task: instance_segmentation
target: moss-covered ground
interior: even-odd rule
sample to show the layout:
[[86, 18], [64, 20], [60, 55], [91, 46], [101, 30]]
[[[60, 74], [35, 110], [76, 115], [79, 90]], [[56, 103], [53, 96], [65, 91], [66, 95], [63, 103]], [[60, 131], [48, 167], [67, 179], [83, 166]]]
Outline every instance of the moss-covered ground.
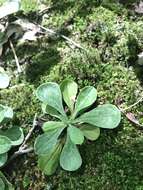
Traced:
[[[117, 3], [117, 0], [111, 1], [81, 0], [80, 1], [72, 0], [46, 0], [42, 2], [50, 8], [41, 20], [37, 15], [38, 8], [36, 2], [30, 3], [26, 0], [23, 4], [24, 9], [28, 15], [29, 20], [35, 18], [41, 21], [43, 26], [50, 28], [67, 36], [83, 46], [87, 51], [80, 50], [69, 44], [63, 39], [56, 36], [50, 35], [45, 36], [37, 40], [37, 42], [29, 42], [16, 48], [17, 55], [25, 71], [17, 77], [15, 74], [16, 67], [11, 50], [7, 50], [2, 59], [5, 68], [12, 76], [11, 86], [16, 87], [0, 91], [0, 103], [13, 107], [15, 114], [13, 121], [10, 125], [18, 125], [23, 127], [26, 133], [32, 123], [35, 112], [41, 113], [40, 105], [35, 96], [34, 92], [37, 86], [46, 81], [54, 81], [59, 83], [64, 79], [68, 77], [73, 79], [82, 87], [85, 85], [94, 85], [98, 91], [98, 104], [110, 102], [116, 104], [120, 102], [124, 108], [136, 102], [141, 97], [142, 93], [143, 66], [137, 65], [137, 56], [143, 49], [143, 17], [135, 13], [132, 7], [134, 1], [127, 4]], [[4, 171], [8, 178], [15, 186], [17, 190], [109, 190], [143, 190], [143, 130], [129, 122], [123, 114], [122, 121], [119, 127], [114, 130], [102, 130], [100, 138], [95, 142], [86, 142], [80, 149], [82, 155], [83, 161], [82, 167], [76, 172], [66, 172], [59, 168], [54, 176], [48, 177], [43, 175], [38, 169], [36, 165], [37, 157], [32, 153], [19, 157], [10, 164]], [[142, 117], [143, 107], [142, 102], [131, 110], [139, 117], [141, 122], [143, 121]], [[31, 144], [38, 134], [39, 130], [37, 129], [32, 137]]]

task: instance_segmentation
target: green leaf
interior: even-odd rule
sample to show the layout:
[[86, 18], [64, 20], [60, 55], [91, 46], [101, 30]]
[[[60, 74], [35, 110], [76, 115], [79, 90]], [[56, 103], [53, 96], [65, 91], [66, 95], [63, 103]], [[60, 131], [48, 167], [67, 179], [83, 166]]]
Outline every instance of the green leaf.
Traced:
[[5, 190], [5, 185], [2, 179], [0, 177], [0, 188], [1, 190]]
[[9, 85], [10, 80], [9, 76], [5, 73], [0, 73], [0, 89], [3, 89], [8, 87]]
[[46, 104], [47, 105], [52, 106], [50, 107], [54, 108], [64, 116], [66, 115], [63, 108], [62, 101], [62, 96], [59, 85], [55, 83], [51, 82], [49, 82], [44, 84], [43, 84], [39, 86], [36, 92], [36, 94], [39, 100]]
[[19, 0], [10, 0], [8, 1], [4, 4], [4, 5], [0, 7], [0, 19], [6, 16], [16, 12], [20, 9], [20, 5], [21, 1]]
[[13, 116], [13, 111], [10, 107], [6, 106], [0, 105], [0, 124], [4, 119], [5, 118], [12, 118]]
[[3, 154], [9, 151], [12, 145], [10, 139], [4, 136], [1, 136], [0, 134], [0, 154]]
[[7, 157], [7, 153], [3, 153], [5, 154], [0, 154], [0, 167], [1, 167], [6, 163], [8, 155]]
[[66, 118], [59, 113], [56, 109], [50, 106], [43, 103], [42, 106], [42, 110], [44, 114], [48, 114], [61, 120], [65, 120]]
[[84, 136], [82, 132], [79, 128], [73, 126], [69, 126], [67, 130], [71, 140], [74, 144], [77, 144], [81, 145], [84, 141]]
[[82, 115], [78, 118], [75, 121], [75, 123], [79, 122], [83, 123], [87, 123], [101, 128], [106, 128], [111, 129], [115, 128], [119, 125], [121, 118], [121, 113], [119, 109], [115, 106], [110, 104], [104, 104], [106, 105], [101, 105], [91, 111], [88, 112]]
[[5, 110], [4, 113], [5, 111], [4, 116], [6, 118], [11, 118], [9, 119], [13, 118], [13, 112], [12, 108], [8, 107], [9, 106], [4, 106]]
[[60, 164], [63, 169], [69, 171], [74, 171], [78, 169], [81, 165], [82, 164], [82, 160], [79, 152], [76, 145], [72, 142], [68, 134], [66, 141], [66, 142], [62, 151], [60, 158]]
[[61, 152], [62, 148], [62, 144], [59, 142], [54, 148], [51, 153], [48, 154], [43, 156], [40, 156], [38, 160], [38, 167], [47, 175], [51, 175], [55, 172], [57, 168], [59, 163], [59, 159]]
[[42, 128], [44, 132], [49, 132], [49, 131], [57, 129], [66, 127], [66, 126], [63, 122], [49, 121], [44, 123]]
[[60, 128], [60, 129], [47, 132], [46, 133], [41, 135], [36, 139], [34, 148], [36, 153], [36, 154], [41, 155], [49, 154], [50, 153], [57, 143], [59, 135], [61, 134], [64, 128]]
[[83, 110], [83, 109], [87, 108], [92, 105], [95, 101], [97, 97], [97, 91], [94, 87], [90, 86], [86, 86], [88, 87], [84, 87], [79, 94], [77, 98], [76, 105], [75, 103], [75, 107], [74, 118], [78, 113], [78, 112]]
[[0, 135], [8, 137], [11, 141], [11, 144], [14, 146], [20, 145], [23, 141], [24, 140], [24, 136], [22, 128], [15, 126], [16, 127], [12, 127], [4, 131], [2, 130], [0, 130]]
[[2, 180], [5, 185], [5, 189], [3, 190], [14, 190], [14, 189], [11, 183], [9, 183], [9, 182], [3, 174], [4, 173], [0, 172], [0, 179], [2, 179]]
[[82, 124], [82, 126], [80, 128], [86, 138], [92, 141], [95, 141], [97, 138], [98, 140], [98, 138], [100, 135], [100, 128], [96, 127], [92, 125], [86, 124]]
[[4, 106], [0, 105], [0, 123], [4, 120], [5, 116], [5, 111]]
[[61, 113], [57, 112], [58, 111], [54, 108], [50, 106], [45, 104], [44, 102], [42, 105], [42, 110], [44, 114], [48, 114], [55, 117], [59, 118], [60, 114]]
[[69, 108], [70, 108], [70, 111], [73, 112], [74, 105], [76, 96], [77, 94], [78, 88], [77, 84], [73, 81], [69, 79], [64, 80], [61, 84], [62, 85], [60, 85], [64, 100]]

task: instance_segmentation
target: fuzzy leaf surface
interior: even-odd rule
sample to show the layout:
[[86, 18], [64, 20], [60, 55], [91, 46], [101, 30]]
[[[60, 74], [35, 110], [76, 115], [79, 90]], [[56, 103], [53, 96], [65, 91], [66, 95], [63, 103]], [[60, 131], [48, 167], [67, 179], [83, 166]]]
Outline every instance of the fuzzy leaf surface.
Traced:
[[3, 153], [5, 154], [0, 154], [0, 167], [4, 165], [6, 163], [7, 159], [7, 153]]
[[0, 154], [3, 154], [9, 151], [12, 145], [10, 139], [7, 137], [0, 135]]
[[70, 137], [71, 141], [75, 144], [81, 145], [84, 141], [84, 136], [82, 132], [79, 128], [73, 126], [69, 126], [67, 130]]
[[71, 113], [72, 112], [74, 108], [75, 99], [77, 94], [78, 88], [77, 84], [73, 81], [69, 79], [67, 79], [63, 81], [60, 86], [63, 96], [64, 100], [69, 108], [70, 108]]
[[95, 101], [97, 97], [97, 91], [94, 87], [90, 86], [86, 86], [88, 87], [84, 87], [80, 92], [77, 98], [77, 100], [75, 106], [75, 114], [74, 112], [75, 116], [76, 116], [78, 112], [79, 112], [84, 109], [87, 108], [92, 105]]
[[62, 151], [60, 158], [60, 164], [63, 169], [69, 171], [74, 171], [78, 169], [78, 167], [79, 169], [82, 163], [82, 160], [79, 152], [77, 147], [71, 140], [68, 134], [67, 136], [66, 142], [65, 144]]
[[104, 104], [106, 105], [101, 105], [94, 109], [82, 115], [74, 121], [76, 122], [87, 123], [97, 127], [104, 128], [112, 129], [117, 127], [119, 125], [121, 118], [121, 113], [119, 109], [115, 106], [111, 104]]
[[59, 128], [61, 129], [50, 131], [41, 135], [36, 139], [34, 148], [36, 153], [36, 154], [41, 155], [49, 154], [50, 153], [57, 143], [59, 135], [61, 134], [64, 128]]
[[44, 132], [48, 132], [53, 130], [63, 128], [67, 126], [62, 122], [52, 121], [47, 121], [49, 122], [45, 122], [42, 127], [42, 128]]
[[81, 125], [80, 129], [83, 133], [86, 138], [92, 141], [97, 140], [100, 135], [100, 128], [96, 127], [92, 125], [86, 124], [82, 124], [82, 127]]
[[59, 159], [61, 152], [62, 148], [62, 144], [59, 142], [53, 149], [51, 152], [51, 153], [48, 154], [43, 156], [40, 156], [38, 160], [38, 165], [39, 167], [42, 171], [43, 172], [47, 175], [51, 175], [55, 172], [57, 168], [59, 163]]
[[36, 92], [36, 94], [39, 100], [46, 104], [47, 105], [51, 106], [52, 107], [62, 114], [64, 117], [65, 115], [65, 114], [62, 103], [62, 96], [60, 88], [58, 84], [57, 83], [49, 82], [44, 84], [43, 84], [39, 86]]

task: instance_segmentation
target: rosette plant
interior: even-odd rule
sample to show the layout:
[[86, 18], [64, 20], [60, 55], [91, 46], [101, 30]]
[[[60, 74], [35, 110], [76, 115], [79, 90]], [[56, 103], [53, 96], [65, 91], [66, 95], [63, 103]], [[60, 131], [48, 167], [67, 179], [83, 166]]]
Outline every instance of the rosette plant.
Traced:
[[[9, 107], [1, 105], [0, 106], [0, 126], [1, 124], [0, 131], [0, 168], [4, 166], [7, 161], [8, 157], [8, 152], [13, 146], [17, 146], [21, 144], [23, 142], [24, 138], [23, 130], [21, 128], [14, 126], [16, 127], [12, 127], [8, 128], [2, 127], [4, 123], [7, 119], [9, 119], [13, 117], [13, 110]], [[12, 186], [5, 177], [2, 173], [1, 171], [0, 173], [0, 189], [3, 190], [14, 190]]]
[[6, 163], [8, 156], [8, 152], [13, 146], [17, 146], [21, 144], [23, 142], [24, 138], [24, 136], [22, 128], [16, 127], [18, 126], [7, 128], [6, 129], [2, 127], [3, 123], [7, 120], [5, 119], [12, 118], [13, 116], [13, 110], [9, 107], [1, 105], [0, 106], [0, 122], [1, 126], [0, 131], [0, 167], [1, 167]]
[[38, 166], [45, 174], [50, 175], [54, 173], [59, 163], [61, 167], [65, 170], [70, 171], [74, 171], [81, 167], [82, 161], [78, 148], [78, 146], [83, 143], [85, 138], [92, 141], [96, 140], [100, 134], [100, 128], [111, 129], [115, 128], [119, 125], [121, 118], [121, 112], [115, 105], [109, 104], [100, 105], [94, 109], [90, 110], [90, 106], [96, 101], [97, 97], [97, 90], [92, 86], [87, 86], [80, 90], [80, 91], [77, 97], [78, 89], [78, 85], [74, 81], [66, 79], [62, 82], [60, 86], [56, 83], [52, 82], [48, 82], [43, 84], [39, 86], [36, 92], [37, 97], [42, 103], [42, 109], [45, 114], [48, 114], [54, 118], [53, 120], [43, 123], [42, 129], [44, 133], [38, 136], [35, 142], [35, 146], [34, 147], [35, 151], [38, 156]]

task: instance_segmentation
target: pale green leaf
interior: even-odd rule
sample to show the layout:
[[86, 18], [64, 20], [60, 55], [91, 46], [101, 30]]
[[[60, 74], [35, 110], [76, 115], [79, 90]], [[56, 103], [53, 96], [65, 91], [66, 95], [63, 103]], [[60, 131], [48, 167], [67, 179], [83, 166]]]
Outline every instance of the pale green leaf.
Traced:
[[42, 106], [42, 110], [44, 114], [48, 114], [61, 120], [64, 120], [66, 118], [60, 114], [56, 109], [50, 106], [43, 103]]
[[82, 160], [79, 152], [77, 147], [71, 140], [68, 134], [66, 141], [66, 142], [62, 151], [60, 158], [60, 164], [63, 169], [69, 171], [74, 171], [78, 169], [78, 167], [79, 169], [82, 163]]
[[64, 100], [69, 108], [70, 108], [70, 111], [73, 112], [74, 105], [76, 96], [77, 94], [78, 88], [77, 84], [73, 81], [69, 79], [64, 80], [61, 84], [62, 85], [60, 85]]
[[20, 5], [21, 1], [19, 0], [10, 0], [8, 1], [4, 4], [4, 5], [0, 7], [0, 19], [6, 16], [16, 12], [20, 9]]
[[48, 114], [55, 117], [57, 116], [59, 119], [58, 115], [59, 117], [60, 113], [58, 113], [58, 111], [54, 108], [50, 106], [45, 104], [46, 103], [42, 103], [42, 110], [44, 114]]
[[0, 188], [1, 190], [5, 190], [5, 185], [2, 179], [0, 177]]
[[3, 153], [5, 154], [0, 154], [0, 167], [1, 167], [6, 163], [8, 155], [7, 157], [7, 153]]
[[57, 144], [58, 138], [62, 132], [64, 128], [60, 128], [60, 129], [47, 132], [46, 133], [41, 135], [36, 139], [34, 147], [35, 151], [36, 154], [41, 155], [49, 154], [49, 153], [55, 146]]
[[42, 127], [43, 131], [45, 132], [49, 132], [49, 131], [57, 129], [66, 127], [66, 126], [63, 122], [51, 121], [47, 121], [49, 122], [45, 122]]
[[92, 125], [86, 124], [82, 124], [82, 126], [80, 128], [86, 138], [92, 141], [95, 141], [97, 138], [98, 140], [98, 138], [100, 135], [100, 128], [96, 127]]
[[13, 116], [13, 111], [10, 107], [6, 106], [0, 105], [0, 124], [4, 119], [5, 118], [12, 118]]
[[48, 83], [43, 84], [39, 86], [36, 92], [36, 94], [39, 100], [46, 104], [47, 105], [48, 105], [54, 108], [64, 116], [65, 116], [65, 114], [62, 103], [62, 96], [60, 88], [58, 84], [52, 82], [48, 82]]
[[11, 144], [14, 146], [20, 145], [23, 141], [24, 140], [24, 136], [22, 128], [15, 126], [16, 127], [12, 127], [4, 131], [2, 130], [0, 130], [0, 135], [8, 137], [11, 141]]
[[94, 87], [90, 86], [86, 86], [88, 87], [84, 87], [79, 94], [77, 98], [76, 105], [75, 103], [75, 107], [74, 118], [78, 113], [79, 112], [83, 110], [83, 109], [87, 108], [92, 105], [95, 101], [97, 97], [97, 91]]
[[12, 145], [10, 139], [4, 136], [1, 136], [0, 134], [0, 154], [3, 154], [9, 151]]
[[9, 85], [10, 80], [9, 76], [5, 73], [0, 73], [0, 89], [3, 89], [8, 87]]
[[73, 126], [69, 126], [67, 130], [68, 133], [72, 142], [75, 144], [77, 144], [81, 145], [84, 141], [84, 136], [82, 132], [79, 128]]
[[114, 105], [108, 104], [104, 104], [106, 105], [101, 105], [91, 111], [88, 112], [82, 115], [78, 118], [75, 121], [75, 123], [79, 122], [83, 123], [87, 123], [101, 128], [106, 128], [111, 129], [115, 128], [119, 125], [121, 118], [121, 113], [119, 109]]
[[7, 118], [11, 118], [9, 119], [13, 118], [13, 112], [12, 108], [8, 107], [9, 106], [4, 106], [4, 117]]
[[39, 167], [42, 171], [43, 172], [47, 175], [51, 175], [55, 172], [57, 168], [59, 163], [59, 159], [61, 152], [62, 148], [62, 144], [59, 142], [53, 149], [51, 152], [51, 153], [48, 154], [43, 156], [40, 156], [38, 160], [38, 165]]
[[5, 189], [3, 190], [14, 190], [13, 186], [12, 185], [6, 178], [0, 170], [0, 179], [2, 179], [2, 180], [5, 185]]

